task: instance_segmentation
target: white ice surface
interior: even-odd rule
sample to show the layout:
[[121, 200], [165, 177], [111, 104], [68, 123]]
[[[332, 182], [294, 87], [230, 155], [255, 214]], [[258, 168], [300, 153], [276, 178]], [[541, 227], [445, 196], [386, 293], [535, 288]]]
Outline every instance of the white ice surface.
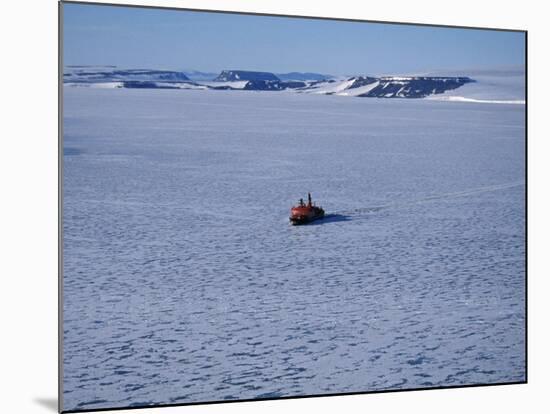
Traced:
[[469, 71], [470, 75], [476, 82], [466, 84], [454, 90], [450, 90], [442, 94], [433, 95], [426, 98], [436, 100], [451, 100], [467, 102], [497, 103], [510, 104], [525, 104], [525, 73], [522, 71], [489, 71], [481, 72]]
[[337, 94], [337, 95], [344, 96], [357, 96], [368, 93], [370, 91], [379, 85], [379, 82], [373, 82], [373, 83], [360, 87], [349, 89], [347, 89], [338, 93]]
[[321, 82], [306, 90], [305, 92], [309, 93], [318, 94], [334, 94], [345, 90], [354, 83], [355, 79], [351, 78], [347, 78], [345, 79], [338, 79], [333, 82]]
[[[64, 88], [64, 327], [63, 376], [65, 409], [172, 403], [518, 381], [524, 379], [525, 268], [524, 106], [416, 100], [345, 99], [335, 96], [209, 91]], [[310, 191], [329, 216], [313, 225], [293, 228], [288, 223], [289, 206]]]
[[227, 81], [223, 82], [213, 81], [203, 81], [197, 82], [203, 85], [207, 85], [213, 87], [217, 87], [226, 86], [230, 87], [234, 89], [243, 89], [249, 81], [245, 80], [245, 81], [240, 80], [242, 81]]

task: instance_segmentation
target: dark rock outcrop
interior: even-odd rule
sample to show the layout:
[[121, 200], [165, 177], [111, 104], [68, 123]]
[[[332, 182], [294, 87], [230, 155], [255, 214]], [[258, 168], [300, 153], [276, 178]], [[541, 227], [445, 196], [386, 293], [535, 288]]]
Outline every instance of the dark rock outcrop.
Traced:
[[293, 89], [300, 88], [306, 86], [306, 82], [292, 81], [287, 82], [277, 81], [254, 80], [247, 82], [243, 89], [246, 90], [272, 91], [278, 91], [286, 89]]
[[169, 84], [165, 84], [159, 85], [158, 83], [150, 81], [127, 81], [123, 82], [123, 88], [136, 89], [179, 89], [175, 86], [170, 86]]
[[379, 84], [368, 92], [357, 96], [364, 97], [397, 98], [423, 98], [431, 95], [444, 93], [446, 91], [455, 89], [467, 83], [475, 81], [467, 77], [408, 77], [404, 78], [400, 77], [383, 77], [379, 79]]
[[84, 83], [87, 82], [91, 83], [121, 81], [169, 81], [176, 82], [189, 81], [189, 78], [182, 72], [162, 70], [133, 69], [129, 70], [94, 70], [86, 69], [84, 70], [79, 70], [69, 73], [64, 73], [64, 79], [70, 80], [71, 82], [76, 81]]
[[268, 72], [256, 72], [252, 71], [232, 70], [224, 70], [213, 80], [221, 82], [234, 81], [280, 81], [280, 79], [272, 73]]

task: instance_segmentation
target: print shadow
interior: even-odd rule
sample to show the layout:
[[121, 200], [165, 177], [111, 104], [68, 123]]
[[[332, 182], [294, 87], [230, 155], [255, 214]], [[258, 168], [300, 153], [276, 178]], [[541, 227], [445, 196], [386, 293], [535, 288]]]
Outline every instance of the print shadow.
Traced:
[[34, 401], [37, 404], [53, 412], [57, 412], [58, 410], [58, 402], [57, 398], [35, 398]]

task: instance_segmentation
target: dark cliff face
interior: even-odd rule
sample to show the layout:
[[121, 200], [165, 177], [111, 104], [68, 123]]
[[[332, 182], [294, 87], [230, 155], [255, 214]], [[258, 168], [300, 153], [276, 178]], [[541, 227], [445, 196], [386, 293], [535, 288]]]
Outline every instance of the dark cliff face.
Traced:
[[286, 89], [295, 89], [307, 86], [305, 82], [295, 81], [290, 81], [286, 82], [278, 81], [255, 80], [247, 82], [243, 89], [246, 90], [272, 91], [278, 91]]
[[182, 72], [162, 72], [158, 74], [158, 76], [160, 80], [179, 81], [186, 81], [191, 80]]
[[148, 81], [152, 81], [156, 80], [161, 81], [189, 81], [189, 78], [182, 72], [162, 70], [135, 69], [125, 70], [93, 70], [84, 69], [73, 72], [64, 74], [65, 81], [76, 81], [84, 83], [87, 82], [93, 83], [102, 82], [125, 81], [137, 81], [141, 80]]
[[122, 87], [130, 89], [176, 89], [178, 88], [174, 86], [170, 86], [170, 84], [159, 84], [155, 82], [147, 81], [125, 81], [122, 83]]
[[409, 78], [379, 78], [379, 84], [368, 92], [357, 96], [364, 97], [399, 98], [423, 98], [431, 95], [444, 93], [444, 92], [455, 89], [469, 82], [475, 82], [471, 79], [466, 77], [413, 77]]
[[[413, 76], [401, 77], [383, 77], [355, 76], [342, 80], [333, 80], [309, 82], [305, 87], [297, 87], [296, 89], [300, 91], [319, 93], [330, 95], [348, 95], [360, 97], [399, 98], [423, 98], [431, 95], [444, 93], [444, 92], [458, 88], [469, 82], [476, 82], [472, 79], [467, 77], [417, 77]], [[339, 83], [343, 86], [339, 89], [335, 89], [328, 86], [332, 83]], [[365, 88], [363, 94], [359, 88], [367, 87], [371, 84], [371, 88]], [[327, 87], [326, 91], [322, 90]]]
[[214, 81], [226, 82], [229, 81], [245, 81], [243, 80], [252, 81], [280, 81], [280, 79], [272, 73], [266, 72], [243, 71], [239, 70], [223, 70], [220, 74]]

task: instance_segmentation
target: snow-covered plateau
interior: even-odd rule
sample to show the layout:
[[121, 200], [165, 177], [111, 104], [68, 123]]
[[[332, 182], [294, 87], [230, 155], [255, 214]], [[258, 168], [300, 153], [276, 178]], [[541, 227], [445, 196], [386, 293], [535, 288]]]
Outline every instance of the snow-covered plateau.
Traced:
[[[64, 79], [64, 86], [104, 88], [176, 89], [271, 91], [281, 91], [327, 95], [379, 98], [426, 98], [442, 100], [454, 100], [466, 102], [483, 102], [521, 104], [525, 103], [524, 71], [475, 71], [465, 72], [461, 75], [435, 74], [403, 76], [354, 76], [334, 77], [313, 73], [304, 73], [294, 72], [276, 75], [272, 73], [236, 70], [224, 70], [217, 77], [210, 79], [199, 76], [202, 72], [191, 71], [185, 72], [144, 69], [119, 69], [115, 67], [76, 67], [65, 68]], [[481, 75], [472, 79], [470, 72]]]
[[[88, 409], [369, 391], [525, 381], [525, 106], [423, 99], [347, 99], [335, 94], [201, 90], [69, 87], [64, 85], [63, 190], [63, 410]], [[289, 226], [289, 207], [308, 193], [327, 211], [327, 218], [306, 226]], [[441, 97], [472, 89], [483, 84], [478, 78]], [[498, 101], [484, 90], [470, 99]], [[522, 99], [504, 94], [502, 100]]]

